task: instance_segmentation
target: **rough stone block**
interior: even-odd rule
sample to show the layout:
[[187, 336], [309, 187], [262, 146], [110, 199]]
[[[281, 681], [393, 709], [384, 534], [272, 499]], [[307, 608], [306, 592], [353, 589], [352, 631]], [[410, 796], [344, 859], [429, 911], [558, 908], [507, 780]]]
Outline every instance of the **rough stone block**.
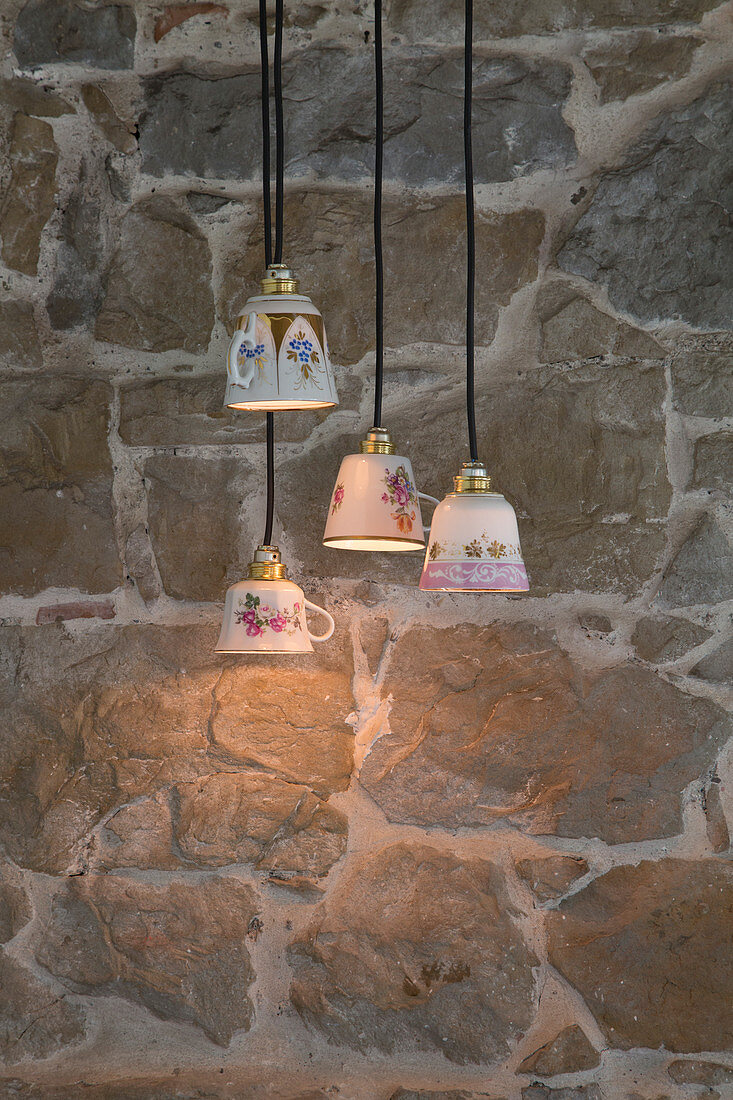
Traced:
[[248, 923], [257, 913], [257, 899], [251, 888], [233, 879], [212, 878], [201, 884], [173, 882], [163, 886], [110, 875], [74, 878], [55, 896], [49, 921], [42, 930], [36, 951], [37, 961], [71, 990], [96, 995], [117, 995], [141, 1003], [160, 1018], [195, 1024], [216, 1044], [227, 1046], [235, 1031], [250, 1028], [254, 1011], [247, 991], [254, 977], [246, 945]]
[[503, 1059], [530, 1022], [535, 988], [531, 969], [538, 961], [524, 943], [507, 910], [506, 889], [498, 868], [483, 860], [460, 860], [426, 846], [411, 847], [400, 844], [370, 854], [363, 864], [341, 877], [304, 932], [292, 943], [289, 953], [294, 972], [290, 998], [305, 1022], [330, 1040], [364, 1052], [374, 1048], [385, 1053], [409, 1050], [440, 1051], [453, 1063], [482, 1063]]
[[684, 1052], [727, 1048], [733, 1040], [733, 1002], [730, 997], [733, 963], [729, 931], [733, 913], [733, 872], [721, 861], [709, 860], [698, 863], [664, 858], [656, 863], [645, 861], [636, 866], [616, 867], [561, 904], [557, 912], [548, 914], [549, 960], [580, 993], [597, 1020], [610, 1046], [623, 1049], [638, 1047]]
[[714, 651], [701, 659], [690, 671], [690, 675], [715, 683], [733, 682], [733, 639], [728, 639]]
[[517, 874], [526, 882], [540, 902], [554, 900], [566, 893], [574, 882], [588, 872], [588, 865], [583, 857], [558, 855], [520, 859], [516, 865]]
[[95, 335], [97, 339], [147, 351], [158, 352], [176, 348], [191, 352], [205, 351], [208, 346], [214, 319], [211, 283], [211, 258], [207, 241], [190, 218], [171, 203], [154, 200], [145, 200], [129, 210], [121, 224], [119, 245], [112, 260], [106, 283], [106, 294], [96, 322]]
[[684, 414], [719, 418], [733, 415], [733, 350], [729, 336], [712, 337], [698, 336], [689, 340], [689, 346], [680, 349], [671, 359], [672, 396], [675, 407]]
[[666, 81], [682, 77], [688, 72], [694, 51], [700, 44], [700, 39], [673, 32], [663, 34], [653, 31], [637, 34], [631, 41], [622, 37], [615, 43], [605, 43], [603, 47], [593, 46], [582, 51], [582, 55], [601, 91], [600, 102], [604, 103], [621, 100], [646, 92]]
[[42, 366], [42, 355], [34, 318], [32, 303], [15, 300], [2, 300], [0, 304], [0, 364], [13, 370], [23, 369], [36, 370]]
[[130, 6], [113, 4], [89, 8], [74, 0], [28, 0], [18, 15], [14, 37], [14, 50], [20, 66], [26, 68], [62, 61], [82, 63], [104, 69], [128, 69], [133, 67], [136, 24], [134, 10]]
[[[415, 627], [401, 635], [394, 647], [381, 693], [392, 698], [388, 729], [372, 747], [361, 772], [361, 781], [391, 821], [452, 828], [508, 821], [532, 833], [580, 837], [597, 836], [612, 844], [675, 835], [682, 829], [681, 793], [710, 764], [729, 733], [726, 713], [707, 701], [688, 696], [647, 670], [628, 664], [593, 675], [582, 674], [548, 635], [532, 627], [516, 624], [483, 628], [467, 626], [446, 629]], [[642, 730], [645, 752], [637, 752]]]
[[[260, 172], [259, 73], [253, 70], [217, 79], [181, 72], [147, 78], [145, 107], [140, 120], [140, 142], [145, 170], [158, 177], [170, 173], [205, 177], [240, 178], [244, 167], [251, 179]], [[286, 60], [284, 70], [286, 171], [293, 176], [313, 173], [319, 178], [355, 180], [373, 175], [372, 114], [364, 108], [374, 97], [373, 60], [369, 51], [311, 48]], [[570, 90], [571, 69], [557, 62], [513, 57], [489, 57], [475, 61], [473, 132], [476, 182], [504, 181], [540, 168], [562, 168], [576, 159], [574, 137], [561, 112]], [[441, 53], [412, 50], [403, 54], [385, 53], [385, 177], [413, 185], [457, 183], [462, 179], [461, 111], [463, 76], [461, 59]], [[314, 87], [340, 88], [338, 96], [313, 95]]]
[[0, 951], [0, 986], [2, 993], [0, 1000], [0, 1053], [6, 1066], [28, 1061], [46, 1058], [79, 1042], [84, 1038], [84, 1015], [80, 1009], [68, 1003], [58, 989], [41, 982], [34, 974]]
[[697, 439], [694, 447], [692, 489], [701, 489], [716, 490], [729, 494], [733, 492], [733, 432], [720, 432]]
[[714, 604], [733, 597], [733, 547], [725, 533], [713, 517], [704, 514], [665, 571], [664, 579], [659, 592], [660, 601], [663, 606], [687, 606], [701, 604]]
[[36, 275], [40, 249], [41, 234], [53, 210], [55, 189], [55, 177], [58, 153], [51, 126], [41, 120], [19, 113], [14, 118], [9, 159], [11, 176], [0, 205], [0, 235], [2, 239], [2, 257], [7, 266], [28, 275]]
[[106, 383], [59, 376], [36, 380], [8, 381], [2, 383], [0, 469], [0, 591], [30, 595], [49, 586], [76, 587], [88, 593], [109, 592], [120, 583], [121, 573], [115, 538], [112, 502], [112, 467], [107, 441], [111, 389]]
[[551, 1077], [559, 1074], [579, 1072], [593, 1068], [600, 1064], [600, 1057], [581, 1028], [575, 1024], [563, 1029], [554, 1039], [547, 1042], [522, 1061], [516, 1072], [544, 1077]]
[[176, 599], [223, 601], [227, 587], [244, 576], [256, 539], [252, 514], [244, 513], [244, 524], [240, 515], [245, 495], [244, 479], [251, 470], [241, 460], [232, 458], [213, 459], [172, 455], [155, 455], [145, 461], [144, 475], [148, 498], [148, 520], [151, 541], [165, 592]]
[[[692, 104], [661, 116], [626, 156], [624, 166], [603, 176], [591, 203], [557, 257], [562, 268], [606, 285], [612, 306], [646, 322], [680, 319], [698, 327], [726, 326], [733, 311], [733, 276], [725, 257], [733, 242], [720, 199], [725, 192], [727, 167], [733, 154], [730, 86], [718, 85]], [[690, 240], [696, 241], [692, 254], [687, 246]]]
[[710, 631], [682, 619], [644, 617], [638, 621], [630, 641], [636, 648], [638, 654], [644, 661], [659, 662], [675, 660], [710, 637]]

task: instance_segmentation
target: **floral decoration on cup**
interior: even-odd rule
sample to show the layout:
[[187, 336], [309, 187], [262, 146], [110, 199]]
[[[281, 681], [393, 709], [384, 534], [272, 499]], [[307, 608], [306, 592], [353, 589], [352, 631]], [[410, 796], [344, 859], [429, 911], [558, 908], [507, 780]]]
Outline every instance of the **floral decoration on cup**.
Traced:
[[345, 490], [343, 483], [338, 483], [334, 491], [333, 495], [331, 511], [331, 515], [334, 515], [339, 509], [344, 500]]
[[264, 369], [265, 361], [264, 357], [265, 351], [265, 347], [264, 343], [257, 344], [253, 347], [249, 347], [246, 343], [242, 343], [237, 354], [237, 363], [241, 369], [244, 365], [246, 360], [253, 359], [257, 368], [261, 371]]
[[303, 331], [300, 331], [288, 341], [287, 358], [297, 364], [300, 371], [300, 385], [312, 380], [319, 387], [320, 385], [315, 376], [317, 369], [321, 371], [320, 357], [312, 341], [308, 339]]
[[293, 634], [300, 630], [300, 602], [294, 603], [292, 611], [286, 608], [280, 609], [272, 608], [268, 605], [261, 604], [260, 598], [251, 593], [247, 593], [244, 601], [240, 600], [240, 607], [235, 613], [235, 621], [246, 626], [246, 634], [251, 637], [262, 636], [268, 628], [276, 633]]
[[398, 529], [405, 534], [409, 534], [412, 530], [413, 524], [416, 518], [416, 513], [412, 505], [417, 504], [417, 497], [414, 485], [410, 482], [404, 465], [400, 465], [393, 473], [385, 466], [386, 477], [382, 480], [386, 487], [386, 491], [381, 498], [383, 502], [391, 504], [396, 510], [390, 514], [397, 523]]

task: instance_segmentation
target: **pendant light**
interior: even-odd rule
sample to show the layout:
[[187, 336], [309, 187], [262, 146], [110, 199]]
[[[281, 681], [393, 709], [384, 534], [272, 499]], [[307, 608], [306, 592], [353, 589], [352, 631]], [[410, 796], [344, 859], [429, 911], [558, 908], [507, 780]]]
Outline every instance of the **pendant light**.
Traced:
[[[279, 549], [271, 543], [274, 512], [274, 414], [269, 410], [266, 415], [267, 488], [266, 521], [263, 541], [257, 548], [248, 570], [248, 577], [230, 587], [226, 595], [222, 627], [215, 651], [219, 653], [300, 653], [312, 651], [312, 641], [326, 641], [333, 633], [334, 621], [328, 612], [305, 599], [302, 589], [287, 579]], [[266, 266], [271, 270], [271, 240], [268, 97], [266, 0], [260, 0], [260, 40], [262, 55], [263, 175], [263, 192]], [[276, 180], [276, 249], [281, 248], [283, 223], [282, 112], [279, 107], [276, 111], [276, 129], [278, 152]], [[275, 81], [277, 98], [281, 101], [281, 87], [278, 93], [282, 32], [282, 0], [277, 0], [276, 13]], [[312, 634], [308, 629], [305, 612], [306, 607], [324, 616], [329, 625], [323, 635]]]
[[422, 549], [425, 544], [419, 500], [423, 499], [438, 504], [437, 500], [417, 491], [409, 458], [397, 454], [390, 432], [381, 426], [384, 355], [383, 324], [384, 283], [381, 214], [382, 200], [384, 108], [382, 46], [382, 0], [375, 0], [375, 68], [376, 114], [374, 209], [374, 232], [376, 283], [376, 348], [374, 424], [359, 445], [359, 453], [347, 455], [342, 461], [330, 501], [323, 540], [324, 545], [339, 549], [383, 551], [409, 551]]
[[274, 257], [271, 252], [271, 218], [269, 204], [270, 153], [269, 134], [269, 81], [266, 18], [266, 0], [259, 0], [262, 104], [264, 222], [266, 246], [265, 274], [261, 282], [261, 293], [250, 297], [245, 303], [236, 321], [236, 328], [228, 349], [225, 407], [241, 410], [274, 410], [317, 409], [338, 405], [323, 318], [309, 297], [299, 292], [299, 282], [287, 264], [283, 263], [283, 190], [284, 160], [282, 66], [283, 0], [276, 0], [274, 75], [276, 124], [276, 229]]
[[528, 580], [521, 554], [516, 516], [512, 507], [501, 494], [492, 491], [486, 468], [478, 457], [475, 417], [474, 311], [475, 287], [475, 226], [471, 120], [472, 94], [472, 40], [473, 0], [465, 0], [464, 95], [464, 148], [467, 228], [466, 379], [466, 395], [470, 461], [464, 462], [458, 475], [454, 479], [454, 491], [448, 494], [435, 510], [420, 585], [422, 590], [520, 592], [528, 590]]

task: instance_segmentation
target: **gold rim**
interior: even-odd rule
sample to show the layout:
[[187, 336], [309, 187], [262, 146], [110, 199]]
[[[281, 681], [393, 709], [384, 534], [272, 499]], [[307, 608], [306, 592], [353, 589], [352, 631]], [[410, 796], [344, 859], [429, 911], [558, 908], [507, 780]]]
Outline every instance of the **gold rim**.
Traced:
[[228, 403], [226, 407], [237, 410], [250, 411], [265, 411], [269, 410], [286, 411], [299, 411], [303, 410], [327, 408], [335, 407], [336, 402], [332, 401], [316, 402], [307, 402], [299, 404], [294, 404], [289, 402], [267, 401], [250, 403], [238, 402]]

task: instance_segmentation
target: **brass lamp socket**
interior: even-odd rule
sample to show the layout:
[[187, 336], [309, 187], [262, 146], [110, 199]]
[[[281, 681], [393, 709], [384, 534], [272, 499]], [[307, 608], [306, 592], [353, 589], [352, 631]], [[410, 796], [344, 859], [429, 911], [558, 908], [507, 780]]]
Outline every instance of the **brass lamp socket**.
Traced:
[[298, 292], [299, 281], [286, 264], [272, 264], [267, 269], [265, 275], [261, 281], [261, 290], [263, 294], [294, 294]]
[[454, 488], [456, 493], [491, 493], [491, 480], [487, 473], [487, 469], [481, 462], [471, 461], [463, 463], [459, 474], [454, 477]]
[[282, 563], [279, 549], [273, 546], [259, 545], [255, 551], [253, 561], [249, 564], [248, 578], [262, 580], [281, 580], [286, 578], [286, 566]]
[[395, 446], [389, 431], [380, 427], [371, 427], [367, 433], [366, 439], [362, 440], [359, 445], [360, 454], [395, 454]]

